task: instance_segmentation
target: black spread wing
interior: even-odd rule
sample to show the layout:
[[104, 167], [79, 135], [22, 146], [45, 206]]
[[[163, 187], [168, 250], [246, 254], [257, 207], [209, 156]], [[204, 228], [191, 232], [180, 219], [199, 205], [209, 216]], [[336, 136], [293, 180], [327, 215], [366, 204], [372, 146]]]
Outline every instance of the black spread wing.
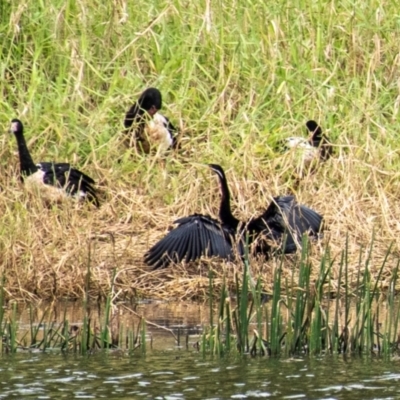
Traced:
[[73, 169], [69, 163], [60, 163], [42, 162], [36, 165], [44, 172], [43, 180], [45, 184], [56, 186], [64, 189], [69, 195], [79, 195], [81, 192], [98, 207], [99, 203], [94, 186], [95, 182], [92, 178], [80, 171], [74, 168]]
[[220, 222], [208, 216], [197, 214], [179, 219], [175, 223], [179, 225], [172, 230], [162, 239], [146, 252], [144, 259], [146, 263], [156, 269], [166, 267], [172, 262], [179, 262], [184, 260], [187, 262], [195, 260], [203, 256], [217, 256], [225, 259], [229, 259], [233, 257], [232, 242], [231, 235], [235, 233], [222, 226]]
[[259, 217], [250, 221], [248, 225], [248, 229], [250, 233], [262, 233], [268, 239], [278, 242], [282, 240], [285, 234], [287, 235], [285, 249], [283, 249], [283, 253], [291, 253], [296, 251], [299, 243], [301, 244], [301, 239], [304, 233], [308, 233], [313, 236], [320, 231], [322, 224], [323, 217], [313, 210], [305, 206], [298, 204], [293, 196], [275, 197], [264, 213]]

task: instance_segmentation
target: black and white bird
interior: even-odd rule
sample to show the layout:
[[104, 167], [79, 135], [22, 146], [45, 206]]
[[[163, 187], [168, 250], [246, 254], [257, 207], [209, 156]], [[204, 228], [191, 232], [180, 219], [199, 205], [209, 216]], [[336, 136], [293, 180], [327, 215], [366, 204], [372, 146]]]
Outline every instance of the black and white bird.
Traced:
[[135, 146], [138, 150], [148, 154], [152, 149], [161, 154], [168, 150], [177, 146], [177, 129], [171, 123], [168, 118], [163, 115], [159, 112], [162, 106], [162, 96], [159, 90], [155, 88], [147, 88], [141, 95], [136, 103], [135, 102], [126, 114], [124, 121], [124, 125], [126, 129], [127, 141], [130, 147]]
[[300, 159], [302, 166], [308, 166], [314, 161], [325, 161], [329, 159], [333, 151], [332, 145], [322, 131], [321, 127], [313, 120], [306, 121], [306, 126], [311, 135], [307, 138], [301, 137], [291, 137], [284, 139], [284, 146], [287, 150], [294, 149]]
[[[214, 164], [208, 166], [217, 174], [220, 186], [221, 198], [219, 213], [219, 221], [207, 215], [195, 214], [179, 219], [174, 223], [178, 226], [172, 230], [162, 239], [146, 252], [144, 259], [146, 263], [156, 269], [166, 267], [172, 262], [192, 261], [204, 256], [212, 257], [217, 256], [224, 259], [232, 259], [237, 253], [244, 255], [244, 241], [247, 233], [250, 241], [253, 246], [254, 253], [261, 253], [267, 256], [275, 249], [279, 249], [284, 253], [293, 253], [300, 247], [303, 234], [317, 235], [322, 228], [323, 217], [310, 208], [298, 204], [293, 196], [282, 196], [274, 198], [263, 214], [244, 223], [232, 215], [230, 204], [230, 193], [225, 174], [221, 166]], [[285, 247], [282, 249], [282, 241], [286, 235]]]
[[68, 163], [41, 162], [37, 164], [34, 163], [29, 151], [27, 145], [24, 135], [24, 128], [22, 122], [18, 119], [12, 119], [10, 131], [15, 135], [17, 141], [20, 164], [20, 168], [21, 178], [27, 187], [35, 190], [39, 190], [44, 198], [51, 201], [60, 201], [68, 196], [76, 197], [80, 200], [88, 200], [99, 207], [99, 203], [94, 186], [95, 184], [94, 180], [80, 171], [74, 168]]

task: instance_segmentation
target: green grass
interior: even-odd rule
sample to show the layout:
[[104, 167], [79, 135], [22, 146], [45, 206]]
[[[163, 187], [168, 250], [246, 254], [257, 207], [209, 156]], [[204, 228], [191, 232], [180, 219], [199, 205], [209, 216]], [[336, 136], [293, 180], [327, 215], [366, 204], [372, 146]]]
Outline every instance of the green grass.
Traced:
[[[208, 138], [200, 149], [210, 156], [239, 163], [241, 152], [256, 145], [264, 146], [285, 130], [298, 129], [307, 118], [314, 117], [332, 129], [332, 139], [337, 139], [343, 131], [351, 134], [351, 141], [360, 144], [365, 142], [365, 133], [370, 133], [366, 145], [378, 142], [383, 146], [393, 145], [394, 131], [383, 134], [379, 128], [396, 119], [395, 101], [398, 95], [396, 68], [396, 40], [400, 26], [395, 3], [383, 4], [378, 1], [333, 3], [321, 1], [309, 5], [305, 2], [296, 1], [270, 5], [261, 1], [225, 2], [210, 5], [208, 28], [206, 3], [187, 4], [179, 1], [143, 3], [112, 2], [106, 5], [100, 2], [53, 1], [49, 4], [25, 2], [3, 4], [1, 31], [3, 44], [2, 57], [2, 122], [6, 127], [11, 115], [20, 114], [27, 122], [31, 132], [37, 132], [35, 139], [38, 149], [46, 143], [45, 155], [69, 158], [75, 154], [85, 161], [95, 158], [105, 164], [110, 146], [105, 146], [121, 128], [121, 117], [138, 93], [149, 84], [160, 87], [175, 120], [183, 120], [194, 136]], [[233, 154], [212, 148], [225, 143]]]

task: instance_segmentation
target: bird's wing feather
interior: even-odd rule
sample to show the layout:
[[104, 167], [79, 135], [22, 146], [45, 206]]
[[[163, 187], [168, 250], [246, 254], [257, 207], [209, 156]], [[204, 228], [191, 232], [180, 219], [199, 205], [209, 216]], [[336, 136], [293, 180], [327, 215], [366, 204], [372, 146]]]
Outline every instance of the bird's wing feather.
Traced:
[[56, 176], [63, 176], [61, 175], [69, 176], [73, 179], [83, 180], [87, 183], [91, 184], [95, 184], [95, 181], [90, 177], [84, 173], [74, 168], [68, 163], [58, 163], [46, 162], [42, 162], [36, 165], [43, 171], [45, 172], [55, 172]]
[[60, 187], [65, 189], [69, 194], [74, 195], [78, 194], [82, 192], [86, 195], [97, 205], [99, 204], [96, 194], [96, 189], [92, 186], [96, 183], [92, 178], [80, 171], [74, 168], [73, 169], [69, 163], [60, 163], [42, 162], [36, 165], [44, 172], [43, 181], [46, 184]]
[[284, 252], [289, 253], [295, 251], [297, 247], [295, 242], [301, 242], [301, 238], [304, 233], [317, 234], [321, 228], [323, 218], [315, 211], [305, 206], [298, 204], [293, 196], [282, 196], [275, 197], [263, 214], [259, 217], [254, 219], [249, 222], [248, 227], [249, 231], [264, 231], [264, 233], [269, 239], [276, 240], [282, 239], [284, 234], [287, 233], [286, 244]]
[[171, 123], [169, 118], [165, 116], [164, 117], [166, 121], [166, 126], [169, 131], [174, 134], [177, 134], [178, 132], [178, 131], [172, 123]]
[[259, 231], [266, 230], [271, 232], [267, 235], [272, 237], [270, 239], [281, 236], [285, 229], [285, 224], [284, 219], [287, 214], [287, 212], [291, 205], [291, 202], [295, 199], [291, 196], [287, 196], [285, 197], [278, 197], [274, 198], [262, 215], [249, 221], [248, 226], [248, 231]]
[[231, 242], [228, 230], [222, 227], [220, 223], [210, 217], [203, 215], [195, 214], [175, 221], [178, 226], [172, 230], [163, 238], [152, 247], [145, 255], [145, 262], [155, 269], [168, 266], [171, 261], [178, 262], [185, 260], [187, 262], [195, 260], [203, 256], [217, 256], [227, 259], [233, 256]]
[[165, 118], [166, 122], [166, 127], [169, 132], [170, 132], [172, 139], [172, 146], [170, 146], [174, 149], [177, 147], [178, 143], [177, 137], [179, 133], [178, 129], [171, 123], [169, 118], [165, 116], [162, 116]]
[[320, 231], [323, 219], [323, 217], [315, 211], [303, 205], [298, 205], [293, 208], [292, 213], [294, 214], [295, 222], [296, 226], [301, 228], [302, 232], [309, 231], [316, 235]]

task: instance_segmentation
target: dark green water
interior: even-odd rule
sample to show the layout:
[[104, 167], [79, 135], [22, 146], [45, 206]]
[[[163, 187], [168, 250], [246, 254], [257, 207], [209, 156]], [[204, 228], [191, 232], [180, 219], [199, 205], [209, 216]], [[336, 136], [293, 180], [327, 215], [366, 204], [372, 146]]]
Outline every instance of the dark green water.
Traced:
[[281, 360], [265, 358], [244, 358], [237, 360], [204, 360], [199, 353], [184, 351], [172, 350], [170, 351], [153, 351], [144, 356], [139, 354], [130, 356], [101, 353], [87, 357], [44, 354], [18, 354], [14, 356], [2, 356], [0, 363], [0, 399], [60, 399], [64, 398], [73, 399], [246, 399], [260, 398], [283, 399], [400, 399], [400, 362], [369, 359], [346, 359], [335, 357], [288, 360]]

